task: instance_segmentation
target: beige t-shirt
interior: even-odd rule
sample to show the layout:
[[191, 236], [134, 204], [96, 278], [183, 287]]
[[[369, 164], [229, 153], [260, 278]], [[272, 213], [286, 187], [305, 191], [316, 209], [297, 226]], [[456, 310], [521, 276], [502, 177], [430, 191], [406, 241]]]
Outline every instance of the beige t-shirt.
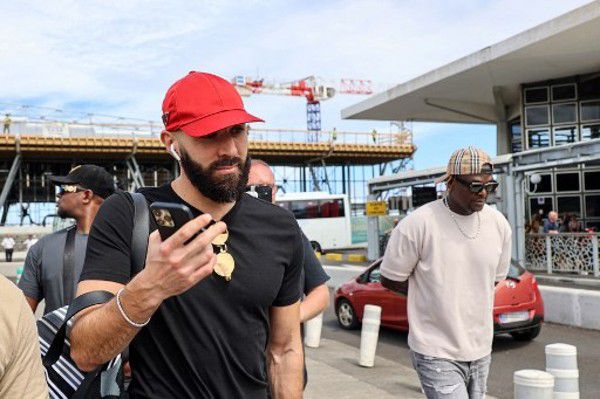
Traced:
[[[408, 303], [409, 336], [408, 342], [411, 349], [424, 355], [461, 361], [473, 361], [490, 354], [493, 335], [493, 316], [494, 282], [506, 278], [511, 258], [511, 227], [501, 213], [486, 205], [479, 214], [481, 221], [480, 233], [475, 240], [468, 239], [460, 231], [441, 199], [421, 207], [401, 221], [391, 235], [381, 267], [381, 274], [390, 280], [399, 281], [409, 280]], [[476, 213], [467, 216], [452, 214], [467, 235], [473, 236], [477, 230], [478, 217]]]
[[18, 288], [3, 276], [0, 276], [0, 398], [4, 399], [39, 398], [48, 398], [47, 386], [42, 365], [36, 326], [33, 314], [22, 293]]

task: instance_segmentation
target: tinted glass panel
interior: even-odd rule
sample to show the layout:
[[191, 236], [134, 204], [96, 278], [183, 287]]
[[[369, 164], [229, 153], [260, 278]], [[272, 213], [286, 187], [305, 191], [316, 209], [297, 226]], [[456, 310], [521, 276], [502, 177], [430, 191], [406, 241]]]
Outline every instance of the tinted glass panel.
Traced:
[[532, 129], [528, 131], [528, 149], [547, 147], [550, 145], [550, 131], [547, 129]]
[[549, 124], [549, 115], [548, 106], [536, 106], [526, 107], [525, 111], [526, 117], [526, 125], [528, 126], [545, 125]]
[[587, 221], [586, 223], [586, 227], [589, 228], [593, 229], [596, 232], [600, 231], [600, 221]]
[[540, 193], [552, 192], [552, 180], [551, 175], [547, 174], [545, 175], [541, 175], [541, 182], [535, 187], [530, 181], [529, 190], [529, 191], [533, 192]]
[[600, 171], [592, 171], [588, 172], [584, 172], [584, 186], [586, 190], [600, 190]]
[[551, 90], [552, 90], [552, 97], [553, 101], [568, 100], [572, 100], [576, 98], [576, 88], [575, 84], [571, 84], [567, 85], [561, 85], [553, 86]]
[[572, 191], [579, 191], [580, 187], [579, 186], [579, 173], [575, 172], [576, 173], [560, 173], [556, 175], [557, 188], [557, 192]]
[[381, 268], [377, 267], [373, 269], [369, 275], [369, 277], [368, 281], [371, 283], [379, 283], [381, 278], [380, 275], [380, 269]]
[[580, 104], [581, 110], [581, 121], [589, 121], [600, 120], [600, 101], [594, 101], [592, 102], [586, 102]]
[[581, 212], [581, 202], [579, 196], [575, 196], [571, 197], [557, 197], [557, 204], [558, 212], [561, 217], [567, 212], [580, 218]]
[[345, 216], [344, 202], [340, 199], [336, 199], [332, 200], [321, 200], [287, 201], [279, 203], [280, 206], [291, 211], [297, 219], [326, 218], [341, 217]]
[[585, 195], [586, 211], [586, 217], [600, 217], [600, 195], [587, 195], [586, 197]]
[[572, 126], [568, 127], [556, 128], [554, 130], [554, 145], [561, 145], [571, 143], [578, 141], [577, 128], [578, 127]]
[[579, 100], [592, 99], [596, 99], [600, 98], [600, 77], [593, 79], [587, 80], [579, 84]]
[[511, 136], [511, 150], [514, 154], [514, 152], [519, 152], [523, 151], [522, 136], [521, 125], [519, 121], [515, 123], [511, 123], [509, 127]]
[[544, 219], [549, 212], [554, 209], [553, 205], [553, 201], [552, 197], [537, 197], [535, 198], [530, 198], [530, 219], [534, 215], [541, 212]]
[[548, 89], [545, 87], [541, 88], [529, 88], [525, 89], [525, 103], [529, 103], [548, 102]]
[[596, 139], [600, 138], [600, 124], [596, 124], [594, 125], [584, 125], [581, 130], [581, 134], [582, 140], [587, 140]]
[[577, 120], [577, 112], [575, 103], [568, 103], [566, 104], [556, 104], [552, 105], [553, 115], [553, 123], [557, 124], [568, 123], [575, 123]]

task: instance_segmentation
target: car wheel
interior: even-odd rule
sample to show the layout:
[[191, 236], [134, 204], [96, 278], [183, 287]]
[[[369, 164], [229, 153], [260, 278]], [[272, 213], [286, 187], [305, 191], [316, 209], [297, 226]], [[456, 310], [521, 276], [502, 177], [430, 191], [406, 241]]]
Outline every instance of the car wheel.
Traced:
[[541, 325], [537, 326], [527, 330], [519, 331], [514, 332], [510, 333], [513, 338], [518, 341], [530, 341], [536, 338], [539, 334], [541, 330]]
[[345, 299], [341, 299], [338, 303], [336, 309], [336, 314], [338, 322], [343, 329], [350, 330], [357, 329], [359, 325], [359, 322], [354, 309], [352, 305], [349, 301]]

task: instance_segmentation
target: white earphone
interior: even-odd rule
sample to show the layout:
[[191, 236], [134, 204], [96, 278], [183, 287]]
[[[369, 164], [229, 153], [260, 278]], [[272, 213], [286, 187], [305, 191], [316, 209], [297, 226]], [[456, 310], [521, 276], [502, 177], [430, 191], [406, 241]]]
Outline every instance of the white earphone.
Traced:
[[176, 161], [180, 162], [181, 160], [181, 158], [175, 149], [174, 144], [173, 142], [169, 148], [169, 152]]

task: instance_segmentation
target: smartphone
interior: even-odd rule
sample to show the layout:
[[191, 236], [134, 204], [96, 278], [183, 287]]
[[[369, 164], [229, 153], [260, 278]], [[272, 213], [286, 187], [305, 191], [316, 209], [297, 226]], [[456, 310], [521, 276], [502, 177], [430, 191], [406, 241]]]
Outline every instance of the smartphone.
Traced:
[[[180, 228], [195, 217], [186, 205], [175, 203], [159, 202], [155, 202], [150, 205], [150, 209], [158, 228], [162, 241], [166, 240], [170, 237]], [[197, 234], [190, 238], [188, 242], [195, 238]]]

